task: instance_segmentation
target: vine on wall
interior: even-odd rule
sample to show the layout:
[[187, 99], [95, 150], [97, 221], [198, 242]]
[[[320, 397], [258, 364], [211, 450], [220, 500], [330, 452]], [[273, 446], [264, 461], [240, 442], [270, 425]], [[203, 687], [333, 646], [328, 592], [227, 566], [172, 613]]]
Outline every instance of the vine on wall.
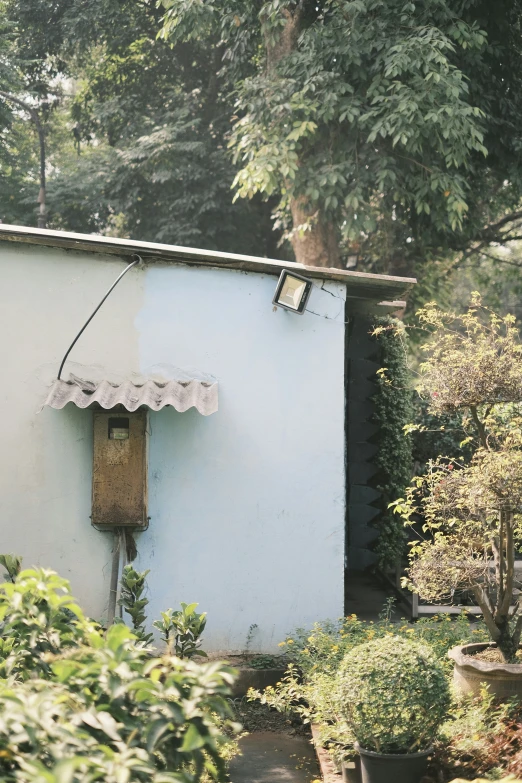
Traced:
[[380, 502], [381, 514], [374, 524], [380, 530], [375, 549], [380, 567], [384, 569], [394, 568], [407, 552], [407, 535], [402, 521], [387, 505], [402, 496], [411, 479], [413, 470], [412, 443], [411, 435], [405, 434], [404, 427], [412, 421], [414, 416], [413, 395], [411, 388], [407, 359], [407, 337], [404, 325], [396, 319], [386, 316], [376, 320], [374, 335], [379, 344], [381, 368], [378, 372], [377, 391], [373, 398], [375, 411], [373, 420], [380, 426], [377, 438], [378, 451], [374, 460], [378, 470], [375, 479], [375, 488], [381, 492]]

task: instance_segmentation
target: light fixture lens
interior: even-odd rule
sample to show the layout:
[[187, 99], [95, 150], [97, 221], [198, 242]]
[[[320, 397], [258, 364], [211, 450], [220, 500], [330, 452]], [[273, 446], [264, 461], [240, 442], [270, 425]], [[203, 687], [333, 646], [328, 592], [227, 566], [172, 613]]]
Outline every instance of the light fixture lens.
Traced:
[[273, 302], [277, 306], [288, 309], [300, 314], [304, 312], [312, 287], [312, 281], [308, 279], [283, 270], [280, 277]]
[[298, 280], [292, 276], [288, 275], [283, 285], [279, 298], [280, 302], [293, 309], [298, 310], [306, 285], [303, 281]]

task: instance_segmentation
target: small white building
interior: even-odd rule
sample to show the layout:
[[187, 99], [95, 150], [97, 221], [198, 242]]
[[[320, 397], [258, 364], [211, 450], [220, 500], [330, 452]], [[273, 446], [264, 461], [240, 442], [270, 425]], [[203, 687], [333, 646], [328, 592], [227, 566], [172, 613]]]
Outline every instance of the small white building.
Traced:
[[[367, 341], [369, 316], [397, 310], [412, 280], [336, 270], [285, 265], [314, 281], [306, 312], [302, 316], [274, 306], [272, 301], [283, 262], [133, 241], [0, 225], [0, 360], [1, 364], [0, 551], [21, 554], [25, 564], [52, 568], [71, 581], [73, 591], [87, 613], [100, 620], [107, 616], [114, 535], [103, 517], [112, 492], [115, 506], [134, 502], [133, 493], [143, 491], [143, 519], [121, 520], [142, 523], [134, 536], [138, 552], [135, 568], [148, 570], [150, 621], [164, 609], [195, 600], [208, 615], [205, 649], [242, 651], [251, 627], [256, 626], [250, 650], [271, 651], [295, 627], [342, 615], [350, 463], [357, 463], [357, 444], [349, 443], [346, 400], [357, 373], [357, 357], [347, 362], [349, 340]], [[120, 438], [133, 438], [133, 411], [147, 411], [143, 434], [147, 460], [140, 479], [121, 467], [130, 484], [116, 487], [111, 466], [127, 464]], [[59, 366], [70, 343], [134, 253], [143, 259], [123, 277], [74, 346], [56, 383]], [[108, 407], [112, 410], [96, 437], [112, 442], [103, 454], [108, 473], [93, 454], [93, 420]], [[99, 490], [105, 510], [92, 507]]]

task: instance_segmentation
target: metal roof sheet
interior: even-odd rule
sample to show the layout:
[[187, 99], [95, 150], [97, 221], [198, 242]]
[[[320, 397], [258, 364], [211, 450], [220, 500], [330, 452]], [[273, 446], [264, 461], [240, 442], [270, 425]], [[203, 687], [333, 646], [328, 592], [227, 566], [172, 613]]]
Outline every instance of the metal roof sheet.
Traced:
[[0, 224], [0, 240], [83, 251], [100, 254], [115, 255], [125, 258], [134, 253], [140, 254], [146, 264], [155, 263], [174, 263], [232, 269], [278, 275], [285, 267], [312, 278], [338, 281], [346, 285], [347, 297], [372, 302], [379, 305], [379, 309], [395, 310], [406, 305], [402, 299], [416, 282], [415, 278], [385, 275], [323, 267], [313, 267], [281, 260], [164, 244], [88, 234], [82, 234], [29, 227]]
[[69, 380], [55, 380], [42, 407], [48, 406], [57, 409], [61, 409], [70, 402], [80, 408], [86, 408], [96, 403], [105, 409], [111, 409], [121, 404], [127, 411], [133, 412], [143, 405], [156, 412], [166, 406], [171, 406], [181, 413], [194, 406], [202, 415], [210, 415], [218, 410], [218, 384], [195, 379], [185, 381], [173, 380], [162, 381], [150, 379], [139, 382], [128, 380], [118, 384], [107, 380], [95, 381], [88, 380], [71, 375]]

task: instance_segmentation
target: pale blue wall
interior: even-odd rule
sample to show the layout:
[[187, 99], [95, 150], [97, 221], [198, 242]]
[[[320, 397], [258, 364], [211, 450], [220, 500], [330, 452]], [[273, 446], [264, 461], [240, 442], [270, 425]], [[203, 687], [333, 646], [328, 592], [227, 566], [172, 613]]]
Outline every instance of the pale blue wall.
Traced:
[[147, 271], [143, 306], [136, 319], [142, 369], [165, 361], [181, 367], [190, 365], [215, 376], [219, 382], [219, 412], [207, 418], [192, 410], [181, 415], [169, 408], [150, 416], [150, 528], [139, 539], [139, 566], [152, 569], [149, 578], [152, 614], [183, 601], [197, 601], [209, 616], [206, 645], [214, 649], [242, 649], [251, 624], [259, 626], [252, 645], [257, 649], [274, 649], [289, 630], [322, 619], [343, 614], [344, 498], [344, 330], [343, 285], [332, 285], [330, 294], [315, 289], [308, 307], [337, 321], [309, 314], [302, 316], [271, 308], [276, 278], [232, 271], [181, 267], [157, 267]]
[[[197, 601], [210, 617], [204, 646], [210, 649], [242, 649], [251, 624], [259, 625], [251, 649], [272, 649], [293, 627], [342, 614], [344, 531], [344, 285], [333, 283], [324, 291], [314, 288], [308, 307], [327, 318], [273, 311], [271, 302], [278, 276], [175, 265], [160, 265], [131, 270], [79, 340], [64, 371], [88, 376], [94, 364], [98, 375], [126, 377], [162, 363], [214, 375], [219, 381], [219, 412], [205, 418], [192, 409], [182, 415], [170, 409], [150, 414], [150, 528], [138, 536], [139, 568], [149, 568], [151, 615], [183, 601]], [[74, 408], [38, 412], [68, 344], [124, 265], [120, 258], [0, 242], [0, 367], [3, 373], [0, 466], [0, 551], [20, 553], [26, 566], [37, 565], [53, 568], [71, 580], [73, 591], [87, 613], [99, 620], [107, 614], [112, 535], [94, 530], [90, 523], [92, 471], [92, 413]]]

